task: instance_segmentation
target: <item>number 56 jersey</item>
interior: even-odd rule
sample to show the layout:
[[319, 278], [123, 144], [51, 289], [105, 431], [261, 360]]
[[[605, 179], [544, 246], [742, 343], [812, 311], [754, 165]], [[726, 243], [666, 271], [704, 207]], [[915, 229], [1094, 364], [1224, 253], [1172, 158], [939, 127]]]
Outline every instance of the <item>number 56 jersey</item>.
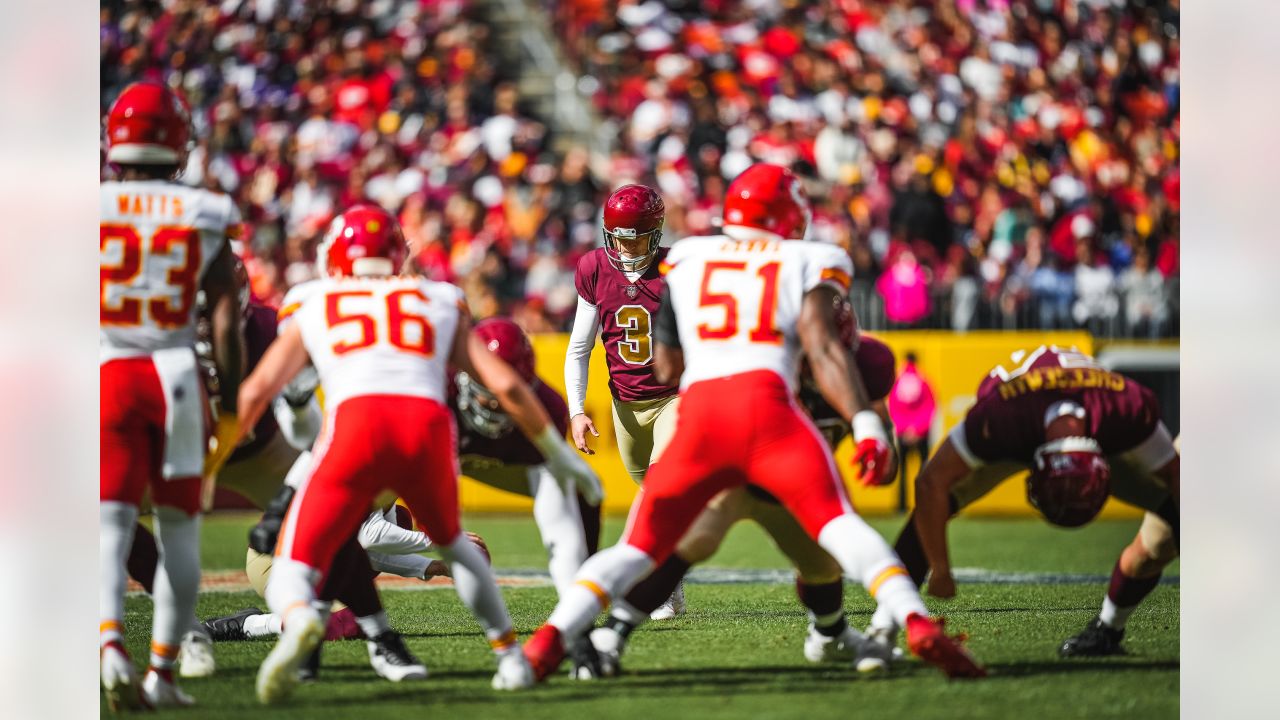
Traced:
[[686, 366], [680, 382], [682, 391], [696, 382], [758, 370], [771, 370], [780, 376], [794, 395], [797, 386], [800, 346], [796, 328], [804, 295], [819, 285], [828, 284], [844, 296], [849, 290], [853, 265], [842, 248], [824, 243], [764, 240], [738, 241], [723, 235], [685, 239], [674, 245], [665, 262], [665, 278]]
[[461, 290], [455, 286], [412, 277], [385, 278], [329, 278], [294, 287], [285, 300], [285, 310], [296, 306], [290, 320], [298, 323], [304, 343], [324, 389], [326, 410], [330, 413], [345, 400], [359, 396], [386, 395], [428, 398], [443, 404], [447, 401], [447, 366], [461, 314], [466, 311]]
[[228, 229], [241, 219], [230, 197], [161, 180], [101, 183], [100, 194], [100, 360], [144, 356], [161, 349], [193, 346], [196, 338], [195, 317], [196, 296], [208, 267], [227, 241]]

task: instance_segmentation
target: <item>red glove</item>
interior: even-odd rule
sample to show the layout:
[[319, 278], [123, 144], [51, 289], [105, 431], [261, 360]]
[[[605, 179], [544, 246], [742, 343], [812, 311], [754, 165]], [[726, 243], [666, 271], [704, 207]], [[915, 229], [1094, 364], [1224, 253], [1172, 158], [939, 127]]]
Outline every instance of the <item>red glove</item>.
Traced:
[[881, 486], [890, 483], [893, 478], [887, 476], [891, 449], [886, 443], [876, 438], [866, 438], [857, 442], [853, 458], [853, 463], [855, 467], [859, 468], [856, 477], [864, 487]]

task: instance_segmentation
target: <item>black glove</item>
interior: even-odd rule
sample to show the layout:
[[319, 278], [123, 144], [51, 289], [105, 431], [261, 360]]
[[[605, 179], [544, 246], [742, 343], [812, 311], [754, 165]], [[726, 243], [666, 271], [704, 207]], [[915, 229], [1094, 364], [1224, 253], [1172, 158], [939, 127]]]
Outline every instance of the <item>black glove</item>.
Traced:
[[249, 532], [249, 546], [256, 551], [265, 554], [273, 554], [284, 517], [295, 494], [295, 489], [285, 484], [273, 499], [268, 504], [261, 519]]

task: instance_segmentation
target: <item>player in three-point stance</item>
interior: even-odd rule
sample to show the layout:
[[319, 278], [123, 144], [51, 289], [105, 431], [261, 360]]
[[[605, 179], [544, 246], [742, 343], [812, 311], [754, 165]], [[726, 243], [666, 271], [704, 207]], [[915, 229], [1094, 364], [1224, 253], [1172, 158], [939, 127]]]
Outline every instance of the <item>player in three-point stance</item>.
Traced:
[[[930, 572], [927, 590], [938, 597], [951, 597], [957, 592], [950, 565], [945, 528], [950, 518], [1015, 473], [1028, 470], [1027, 499], [1055, 526], [1078, 527], [1094, 519], [1110, 495], [1146, 510], [1139, 532], [1117, 561], [1101, 612], [1081, 633], [1065, 641], [1059, 651], [1064, 656], [1108, 655], [1123, 652], [1120, 645], [1128, 617], [1157, 584], [1162, 571], [1178, 555], [1179, 485], [1179, 455], [1162, 420], [1155, 393], [1130, 378], [1102, 369], [1094, 359], [1073, 349], [1044, 346], [1014, 355], [1015, 370], [996, 367], [980, 384], [976, 403], [923, 467], [916, 481], [916, 507], [896, 546], [917, 584]], [[872, 626], [886, 621], [878, 613]]]
[[316, 589], [340, 543], [352, 534], [381, 490], [391, 490], [400, 496], [451, 566], [457, 592], [478, 619], [498, 658], [494, 689], [518, 689], [532, 684], [532, 672], [515, 641], [511, 620], [484, 555], [461, 531], [458, 501], [456, 431], [447, 403], [447, 363], [478, 379], [496, 397], [521, 431], [536, 444], [558, 481], [575, 484], [593, 503], [600, 500], [599, 478], [568, 447], [528, 386], [472, 332], [459, 289], [451, 285], [395, 275], [407, 252], [396, 220], [377, 206], [360, 206], [344, 213], [342, 226], [324, 249], [329, 277], [316, 283], [294, 317], [241, 388], [239, 404], [245, 423], [254, 423], [287, 382], [311, 361], [326, 392], [326, 419], [310, 475], [301, 482], [281, 531], [266, 595], [271, 610], [283, 618], [283, 634], [259, 670], [256, 687], [260, 701], [271, 704], [286, 698], [296, 684], [298, 664], [324, 637], [323, 611], [315, 606]]
[[[161, 83], [143, 82], [127, 86], [112, 106], [107, 117], [108, 161], [120, 167], [119, 179], [101, 184], [100, 270], [101, 485], [100, 490], [100, 620], [101, 678], [111, 709], [193, 704], [193, 700], [178, 688], [173, 673], [182, 637], [191, 627], [200, 577], [199, 534], [202, 479], [213, 473], [230, 452], [238, 432], [235, 399], [221, 406], [215, 431], [217, 450], [206, 459], [206, 403], [195, 354], [197, 292], [203, 288], [210, 303], [214, 358], [227, 387], [234, 392], [240, 381], [243, 356], [237, 291], [228, 236], [240, 217], [230, 197], [171, 183], [186, 159], [191, 122], [183, 100]], [[155, 609], [149, 669], [140, 683], [123, 645], [125, 567], [143, 495], [150, 489], [160, 550], [154, 590]]]
[[[599, 435], [584, 408], [590, 355], [599, 334], [608, 370], [616, 440], [624, 467], [634, 482], [641, 485], [649, 468], [672, 437], [678, 408], [677, 388], [657, 381], [653, 373], [653, 320], [664, 283], [658, 270], [669, 249], [660, 246], [666, 206], [658, 192], [648, 186], [633, 184], [616, 189], [606, 200], [603, 210], [603, 245], [580, 258], [575, 273], [578, 304], [565, 362], [565, 385], [568, 397], [572, 437], [579, 451], [592, 455], [586, 435]], [[683, 585], [677, 587], [652, 614], [653, 619], [667, 619], [685, 612]]]
[[[667, 289], [657, 323], [655, 362], [658, 380], [680, 380], [681, 408], [674, 438], [650, 470], [621, 542], [589, 559], [546, 623], [524, 645], [537, 679], [544, 679], [562, 663], [567, 647], [585, 632], [598, 612], [666, 559], [709, 500], [723, 491], [752, 483], [776, 497], [810, 535], [907, 628], [910, 650], [953, 676], [970, 677], [986, 674], [973, 658], [930, 617], [912, 581], [886, 542], [854, 513], [825, 441], [794, 400], [800, 350], [809, 357], [820, 392], [846, 420], [871, 407], [862, 386], [855, 379], [852, 354], [841, 342], [833, 320], [835, 300], [847, 286], [852, 268], [848, 256], [836, 246], [788, 240], [735, 213], [726, 212], [726, 235], [682, 240], [668, 255]], [[757, 164], [735, 179], [727, 194], [740, 182], [753, 182], [765, 195], [757, 208], [780, 207], [800, 213], [805, 203], [797, 178], [780, 166]], [[796, 200], [788, 204], [768, 202], [786, 195]]]

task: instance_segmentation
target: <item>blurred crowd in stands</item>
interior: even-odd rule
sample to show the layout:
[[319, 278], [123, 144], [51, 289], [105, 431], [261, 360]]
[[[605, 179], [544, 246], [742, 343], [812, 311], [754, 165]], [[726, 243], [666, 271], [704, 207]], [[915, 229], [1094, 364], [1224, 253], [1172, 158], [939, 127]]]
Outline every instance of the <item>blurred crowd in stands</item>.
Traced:
[[1177, 0], [820, 0], [555, 0], [544, 5], [564, 56], [615, 140], [608, 158], [555, 139], [555, 130], [531, 115], [515, 84], [519, 68], [504, 62], [486, 4], [477, 0], [229, 0], [219, 3], [169, 0], [101, 4], [101, 67], [103, 108], [129, 80], [156, 77], [180, 87], [192, 106], [198, 139], [182, 179], [234, 194], [246, 216], [246, 253], [255, 296], [277, 303], [288, 287], [314, 276], [314, 248], [334, 212], [356, 199], [372, 199], [399, 213], [419, 270], [462, 285], [478, 317], [509, 311], [531, 332], [565, 329], [575, 300], [571, 273], [578, 256], [600, 243], [599, 206], [611, 188], [632, 181], [655, 184], [668, 200], [667, 240], [714, 231], [724, 187], [746, 165], [761, 160], [788, 165], [804, 178], [815, 208], [810, 237], [846, 246], [859, 273], [854, 302], [868, 327], [1084, 327], [1106, 335], [1162, 336], [1177, 332], [1179, 209], [1179, 17]]

